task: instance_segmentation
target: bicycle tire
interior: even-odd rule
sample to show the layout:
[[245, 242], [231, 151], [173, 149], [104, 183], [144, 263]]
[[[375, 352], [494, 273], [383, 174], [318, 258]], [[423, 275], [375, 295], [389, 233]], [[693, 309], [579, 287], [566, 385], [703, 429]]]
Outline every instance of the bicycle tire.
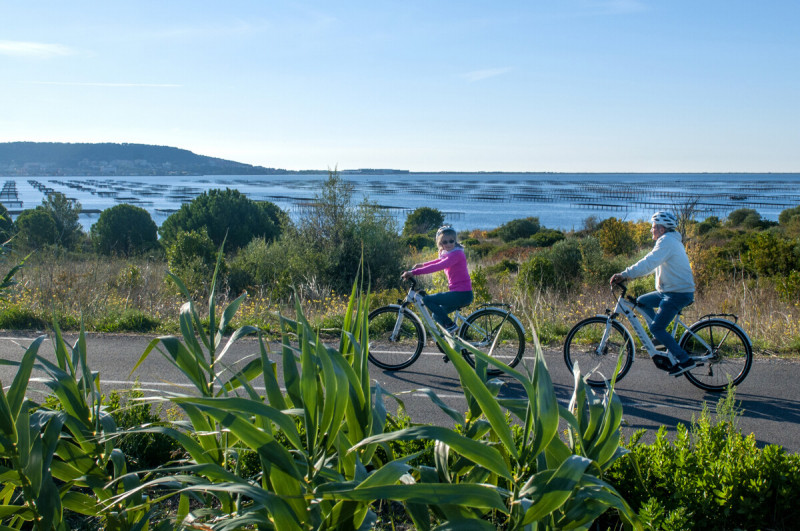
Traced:
[[[525, 346], [525, 335], [521, 325], [514, 315], [506, 310], [495, 308], [483, 308], [474, 312], [467, 317], [461, 327], [458, 334], [461, 339], [484, 352], [496, 358], [512, 367], [516, 366], [521, 360], [524, 354]], [[475, 367], [475, 360], [473, 355], [468, 349], [462, 349], [462, 354], [471, 366]], [[487, 375], [496, 375], [503, 372], [490, 364], [487, 368]], [[499, 338], [495, 344], [495, 337]]]
[[[416, 361], [422, 352], [425, 341], [425, 335], [423, 325], [417, 316], [408, 309], [395, 305], [378, 308], [368, 315], [368, 333], [369, 341], [368, 358], [370, 362], [383, 369], [391, 371], [398, 370], [408, 367]], [[398, 337], [394, 339], [390, 337], [394, 330], [397, 321], [402, 314], [402, 320]]]
[[[689, 329], [694, 334], [702, 338], [712, 349], [712, 357], [699, 363], [698, 367], [683, 374], [694, 385], [704, 390], [716, 392], [720, 392], [726, 389], [729, 381], [734, 385], [738, 385], [745, 379], [752, 365], [753, 356], [751, 343], [744, 332], [738, 326], [731, 322], [723, 319], [710, 319], [694, 323]], [[688, 331], [683, 334], [679, 344], [692, 357], [706, 355], [707, 349]]]
[[634, 345], [629, 333], [621, 323], [611, 319], [611, 330], [603, 352], [598, 352], [599, 343], [605, 332], [609, 318], [598, 316], [582, 320], [573, 327], [566, 336], [564, 347], [564, 360], [571, 373], [577, 362], [586, 382], [593, 387], [606, 387], [616, 368], [619, 356], [624, 354], [626, 357], [615, 380], [620, 381], [629, 371], [633, 362], [635, 351]]

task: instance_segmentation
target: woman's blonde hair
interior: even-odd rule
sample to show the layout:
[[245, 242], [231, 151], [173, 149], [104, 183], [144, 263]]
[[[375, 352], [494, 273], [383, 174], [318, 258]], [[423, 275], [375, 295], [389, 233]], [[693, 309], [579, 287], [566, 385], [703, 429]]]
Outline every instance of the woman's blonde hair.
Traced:
[[462, 247], [457, 238], [457, 234], [454, 228], [450, 225], [446, 225], [438, 228], [436, 235], [435, 240], [437, 248], [441, 248], [440, 242], [445, 235], [452, 235], [455, 241], [455, 247], [460, 248]]

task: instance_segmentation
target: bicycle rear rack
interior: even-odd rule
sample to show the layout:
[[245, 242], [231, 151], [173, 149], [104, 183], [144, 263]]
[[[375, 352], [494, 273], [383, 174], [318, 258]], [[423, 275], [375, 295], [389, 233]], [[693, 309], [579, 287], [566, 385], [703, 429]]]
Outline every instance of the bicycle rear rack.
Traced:
[[509, 310], [510, 311], [512, 310], [512, 306], [510, 304], [501, 302], [491, 302], [487, 303], [483, 303], [477, 306], [478, 309], [488, 307], [503, 307]]

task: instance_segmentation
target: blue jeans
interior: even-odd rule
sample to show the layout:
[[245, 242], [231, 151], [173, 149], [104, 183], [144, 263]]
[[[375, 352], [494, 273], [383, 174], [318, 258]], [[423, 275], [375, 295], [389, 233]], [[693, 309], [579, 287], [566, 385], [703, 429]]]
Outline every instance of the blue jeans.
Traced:
[[448, 314], [462, 307], [469, 305], [473, 300], [473, 291], [451, 291], [449, 292], [443, 292], [424, 296], [423, 301], [425, 305], [431, 312], [435, 320], [445, 328], [451, 327], [454, 323]]
[[[694, 293], [662, 292], [654, 291], [638, 297], [637, 302], [642, 306], [641, 310], [653, 319], [650, 330], [653, 336], [657, 339], [674, 355], [679, 363], [689, 359], [688, 354], [681, 348], [673, 337], [666, 329], [669, 324], [680, 311], [694, 301]], [[657, 308], [657, 313], [653, 310]]]

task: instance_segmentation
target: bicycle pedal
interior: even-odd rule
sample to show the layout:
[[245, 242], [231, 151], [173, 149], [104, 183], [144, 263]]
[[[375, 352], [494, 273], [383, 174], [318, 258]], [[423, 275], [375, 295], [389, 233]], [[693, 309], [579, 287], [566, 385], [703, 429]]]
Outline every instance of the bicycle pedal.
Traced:
[[443, 358], [443, 362], [445, 363], [449, 363], [450, 361], [448, 356], [444, 355]]

